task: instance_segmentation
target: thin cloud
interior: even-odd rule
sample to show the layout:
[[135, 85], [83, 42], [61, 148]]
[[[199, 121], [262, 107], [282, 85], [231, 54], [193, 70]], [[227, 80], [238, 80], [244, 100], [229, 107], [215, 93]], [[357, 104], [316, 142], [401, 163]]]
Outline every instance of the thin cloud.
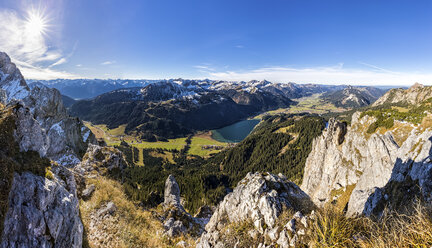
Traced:
[[102, 62], [101, 65], [111, 65], [117, 62], [113, 60], [109, 60], [109, 61]]
[[376, 69], [374, 70], [390, 73], [396, 73], [397, 75], [397, 72], [392, 71], [376, 66], [368, 63], [362, 62], [358, 62], [358, 63], [371, 68]]
[[48, 68], [50, 68], [58, 65], [63, 64], [67, 62], [67, 59], [66, 58], [62, 58], [60, 59], [54, 63], [49, 66]]
[[193, 66], [193, 67], [200, 70], [201, 71], [215, 71], [215, 69], [207, 65], [197, 65]]
[[17, 65], [21, 72], [26, 78], [40, 80], [48, 80], [62, 78], [67, 79], [71, 79], [80, 78], [80, 77], [74, 74], [64, 71], [62, 71], [54, 70], [48, 67], [48, 68], [34, 66], [30, 64], [23, 62], [18, 61], [14, 61], [16, 65]]
[[331, 84], [343, 84], [366, 85], [409, 85], [417, 82], [425, 84], [432, 84], [432, 73], [420, 73], [398, 72], [399, 73], [385, 71], [354, 69], [344, 68], [342, 63], [336, 66], [304, 68], [280, 67], [268, 67], [245, 71], [233, 71], [209, 72], [209, 77], [213, 79], [236, 81], [261, 80], [265, 79], [276, 82], [318, 83]]

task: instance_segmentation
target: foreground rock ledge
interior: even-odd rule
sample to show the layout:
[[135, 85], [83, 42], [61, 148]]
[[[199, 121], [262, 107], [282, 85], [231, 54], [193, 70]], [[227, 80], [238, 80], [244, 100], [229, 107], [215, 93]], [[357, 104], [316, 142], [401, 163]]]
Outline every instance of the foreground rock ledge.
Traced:
[[315, 207], [308, 195], [301, 190], [296, 184], [288, 180], [282, 174], [276, 175], [265, 173], [248, 173], [246, 177], [240, 181], [234, 191], [226, 196], [217, 208], [206, 227], [206, 233], [203, 234], [198, 242], [197, 247], [224, 247], [223, 239], [219, 235], [220, 231], [230, 223], [251, 220], [255, 228], [260, 234], [269, 233], [275, 225], [280, 214], [286, 209], [308, 213]]

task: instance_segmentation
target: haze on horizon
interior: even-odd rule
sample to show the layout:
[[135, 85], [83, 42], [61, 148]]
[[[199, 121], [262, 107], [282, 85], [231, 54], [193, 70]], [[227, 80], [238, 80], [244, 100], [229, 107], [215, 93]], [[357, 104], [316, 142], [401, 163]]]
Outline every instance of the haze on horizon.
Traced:
[[264, 80], [282, 82], [367, 85], [410, 85], [414, 82], [432, 85], [432, 2], [427, 0], [415, 1], [345, 1], [341, 0], [323, 1], [278, 0], [262, 1], [257, 0], [183, 1], [169, 0], [165, 1], [47, 0], [3, 0], [0, 4], [0, 50], [8, 53], [27, 79], [80, 78], [124, 78], [131, 79], [204, 78], [235, 81]]

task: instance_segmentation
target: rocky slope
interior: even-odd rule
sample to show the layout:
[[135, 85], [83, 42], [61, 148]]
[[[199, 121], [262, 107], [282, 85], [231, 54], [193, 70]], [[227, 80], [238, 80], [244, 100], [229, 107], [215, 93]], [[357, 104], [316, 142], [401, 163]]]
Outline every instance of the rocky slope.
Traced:
[[332, 103], [337, 107], [350, 108], [356, 108], [368, 106], [374, 102], [380, 97], [384, 94], [384, 91], [380, 89], [372, 87], [357, 87], [349, 86], [345, 88], [337, 91], [329, 92], [324, 93], [321, 98]]
[[391, 89], [374, 103], [373, 106], [377, 106], [387, 104], [418, 104], [432, 97], [432, 86], [424, 86], [417, 83], [408, 89], [404, 89], [400, 88], [396, 89]]
[[0, 166], [2, 171], [2, 193], [1, 197], [2, 207], [1, 215], [2, 231], [1, 247], [81, 247], [83, 228], [79, 215], [76, 185], [74, 174], [66, 167], [73, 167], [79, 162], [89, 143], [94, 141], [94, 137], [88, 129], [77, 119], [68, 116], [61, 102], [61, 97], [58, 91], [36, 84], [29, 87], [20, 72], [5, 53], [0, 53], [0, 84], [3, 105], [7, 105], [1, 112], [1, 128], [2, 140], [0, 149], [2, 162]]
[[[314, 206], [309, 197], [296, 185], [288, 180], [281, 174], [277, 176], [267, 173], [249, 173], [237, 186], [232, 193], [228, 194], [218, 206], [205, 228], [206, 232], [201, 237], [198, 243], [197, 247], [230, 247], [237, 246], [241, 247], [252, 246], [259, 247], [267, 245], [278, 245], [281, 247], [288, 247], [291, 241], [294, 245], [298, 237], [290, 227], [289, 222], [281, 225], [279, 217], [286, 211], [300, 211], [304, 213], [309, 213], [313, 210]], [[245, 224], [250, 232], [244, 237], [238, 236], [229, 233], [235, 224]], [[297, 215], [300, 222], [303, 215], [299, 212]]]
[[[306, 162], [304, 177], [301, 188], [308, 194], [317, 205], [323, 206], [327, 203], [332, 203], [345, 210], [350, 216], [364, 213], [367, 215], [380, 213], [386, 205], [399, 204], [401, 195], [395, 195], [395, 186], [409, 184], [411, 188], [416, 185], [422, 188], [422, 194], [416, 194], [430, 201], [426, 195], [428, 191], [428, 185], [432, 180], [429, 174], [429, 160], [432, 131], [430, 123], [431, 115], [426, 111], [422, 120], [418, 125], [405, 121], [398, 121], [396, 116], [392, 125], [387, 127], [381, 126], [371, 132], [369, 127], [377, 122], [377, 117], [356, 113], [352, 117], [351, 125], [333, 120], [329, 121], [328, 126], [321, 136], [315, 139], [312, 150]], [[408, 186], [397, 191], [410, 190]]]

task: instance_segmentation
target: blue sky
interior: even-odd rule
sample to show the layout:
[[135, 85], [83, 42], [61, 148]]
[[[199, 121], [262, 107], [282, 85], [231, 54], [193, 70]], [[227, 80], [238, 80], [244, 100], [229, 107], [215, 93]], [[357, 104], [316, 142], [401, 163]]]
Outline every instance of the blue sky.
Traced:
[[44, 1], [16, 0], [1, 0], [0, 5], [0, 50], [8, 53], [20, 68], [27, 78], [45, 79], [60, 78], [131, 78], [150, 79], [173, 78], [202, 78], [236, 80], [266, 79], [279, 82], [318, 83], [336, 84], [407, 85], [417, 82], [432, 84], [432, 1], [364, 0], [360, 1], [284, 0], [277, 1], [269, 0], [209, 0], [191, 1], [167, 0], [139, 1], [123, 0], [48, 0]]

